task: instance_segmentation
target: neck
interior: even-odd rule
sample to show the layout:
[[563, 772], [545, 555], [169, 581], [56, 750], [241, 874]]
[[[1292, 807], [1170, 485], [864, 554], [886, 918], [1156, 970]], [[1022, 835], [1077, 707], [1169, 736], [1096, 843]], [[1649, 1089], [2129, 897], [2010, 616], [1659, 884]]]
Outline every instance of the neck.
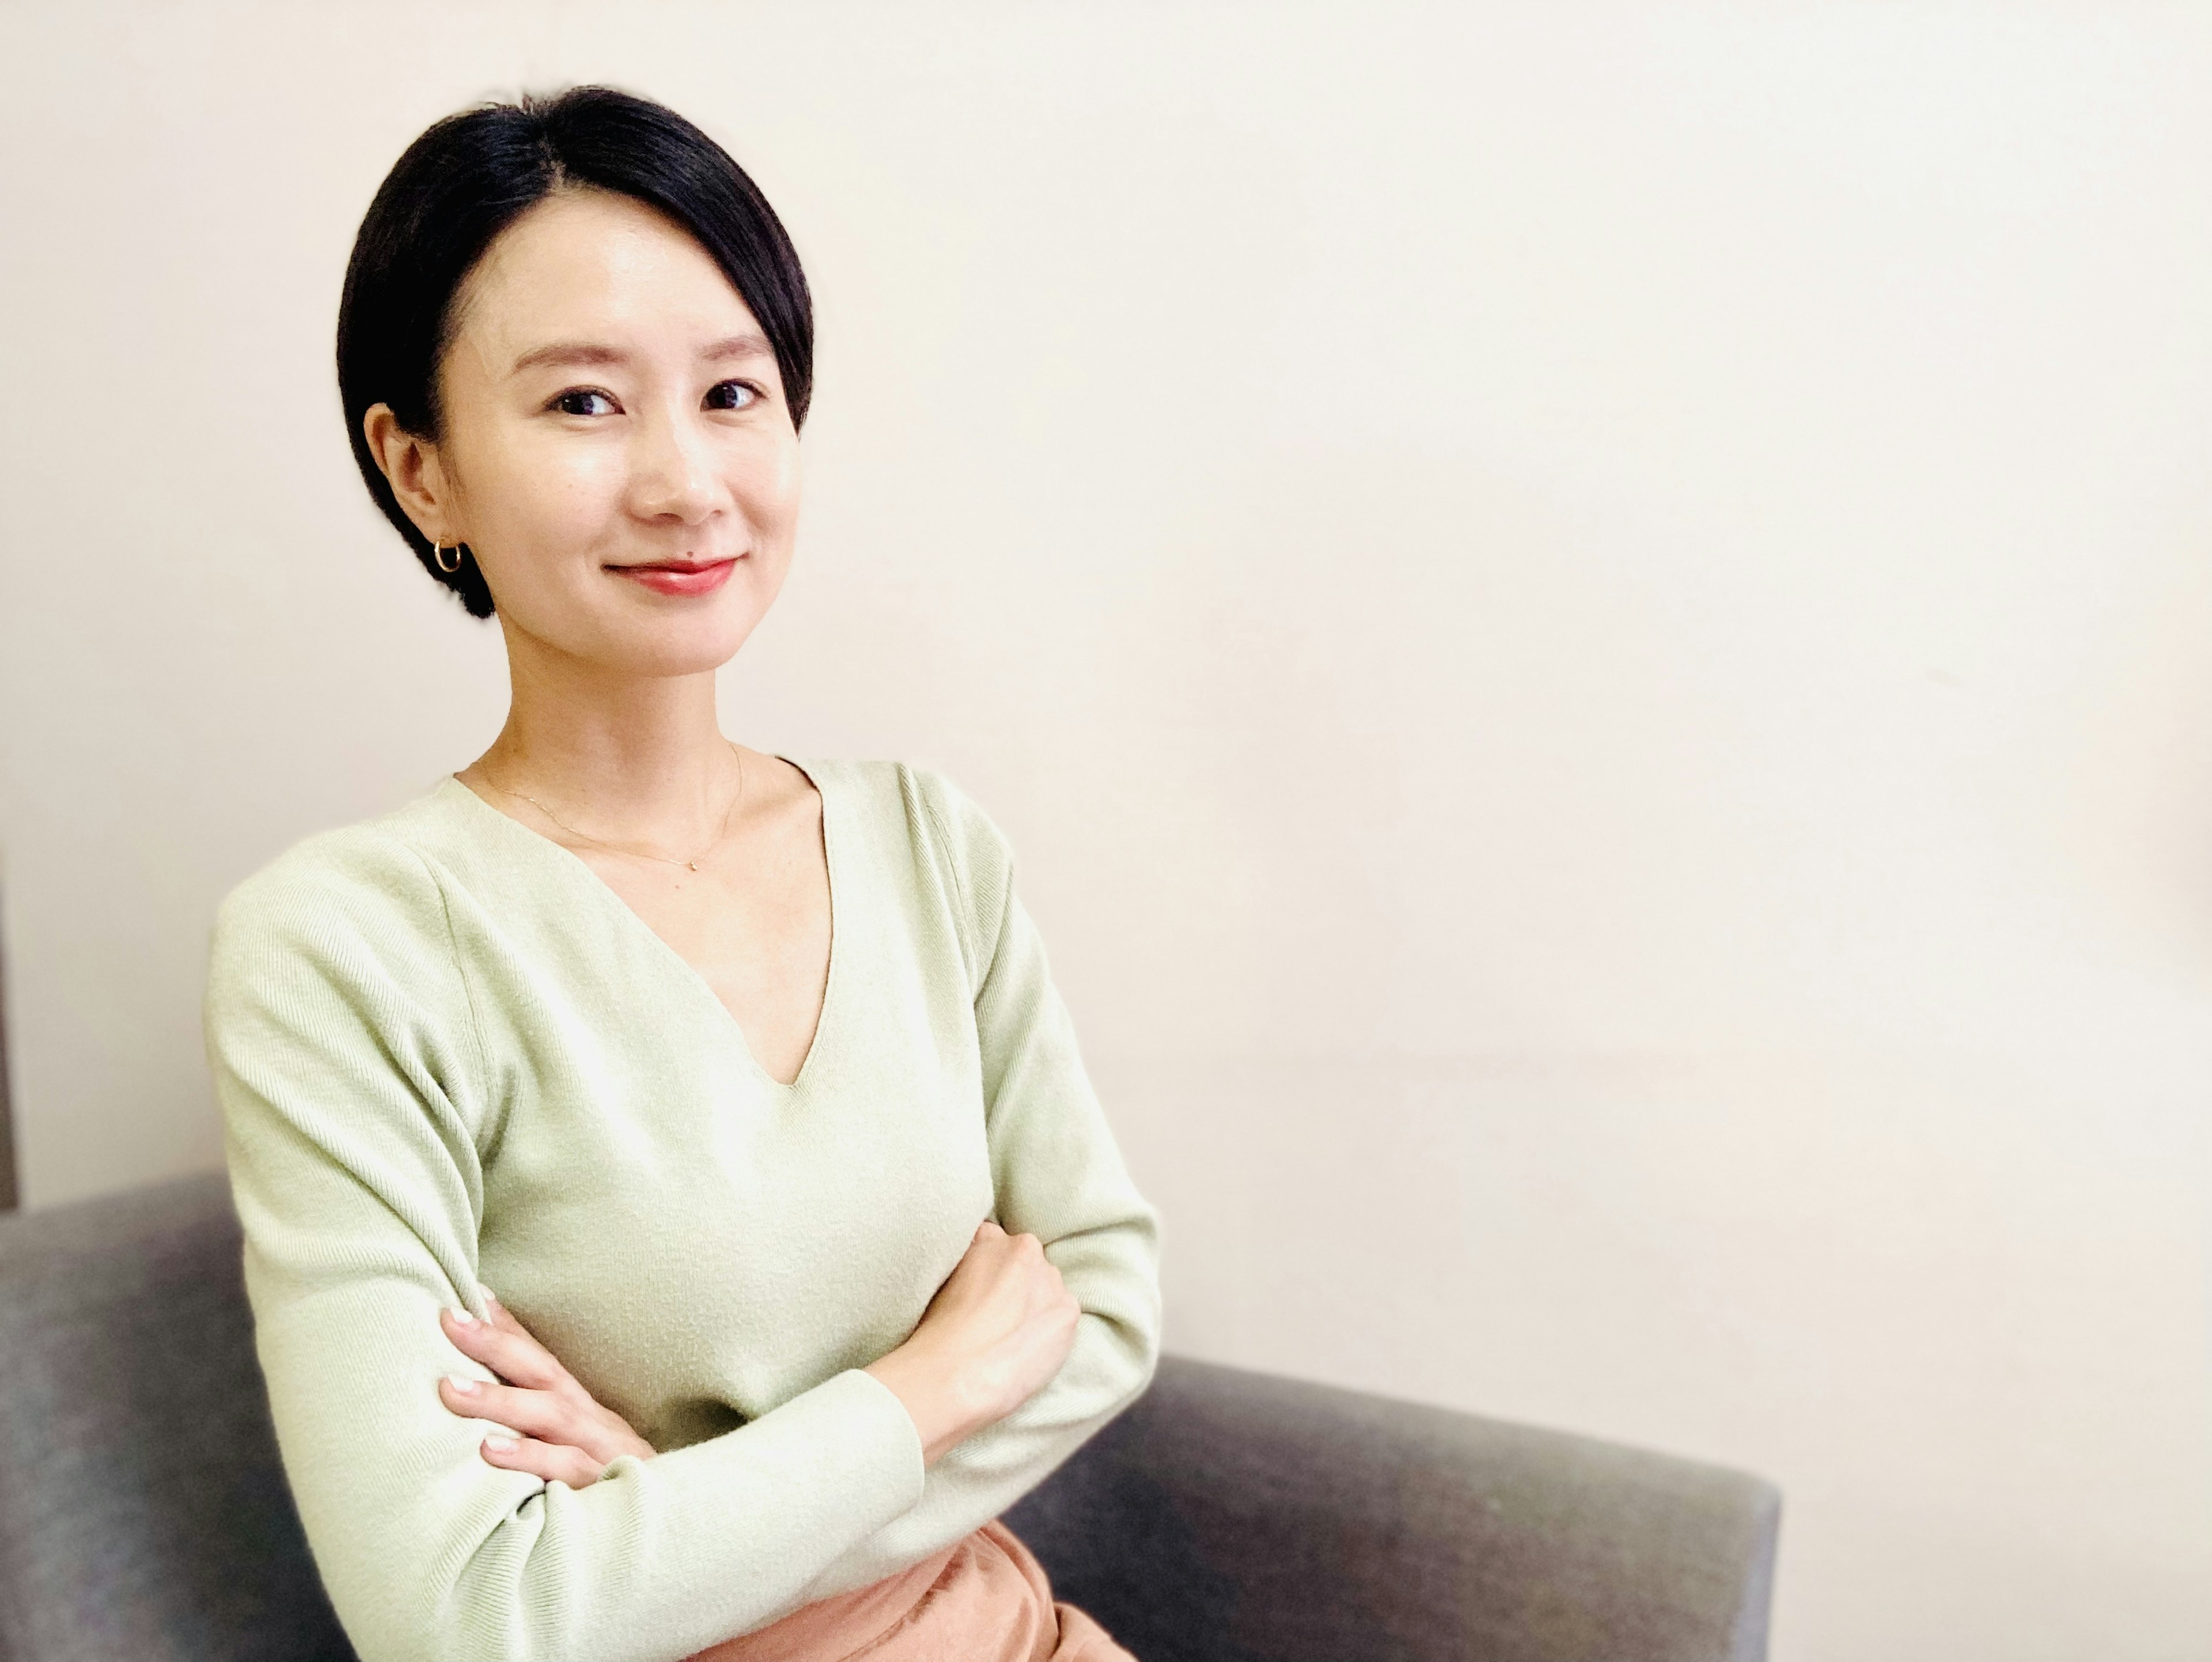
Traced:
[[736, 783], [737, 758], [720, 727], [714, 671], [662, 677], [612, 673], [573, 657], [546, 652], [508, 633], [511, 698], [508, 717], [493, 744], [465, 773], [498, 789], [534, 796], [593, 836], [688, 849], [713, 833], [726, 815]]

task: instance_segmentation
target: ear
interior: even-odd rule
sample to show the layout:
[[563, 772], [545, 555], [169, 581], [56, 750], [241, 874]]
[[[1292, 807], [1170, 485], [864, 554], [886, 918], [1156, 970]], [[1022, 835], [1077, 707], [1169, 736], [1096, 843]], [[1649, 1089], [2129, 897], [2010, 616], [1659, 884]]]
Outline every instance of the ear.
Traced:
[[453, 494], [436, 443], [404, 430], [388, 405], [379, 402], [365, 411], [362, 423], [368, 446], [401, 507], [422, 534], [435, 544], [464, 541], [452, 499]]

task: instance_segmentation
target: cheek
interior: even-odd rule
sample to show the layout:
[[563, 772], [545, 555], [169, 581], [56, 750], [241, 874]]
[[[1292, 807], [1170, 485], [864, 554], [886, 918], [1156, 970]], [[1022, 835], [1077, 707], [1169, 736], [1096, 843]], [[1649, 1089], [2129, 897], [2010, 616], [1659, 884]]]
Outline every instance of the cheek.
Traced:
[[624, 476], [618, 447], [539, 441], [526, 432], [506, 434], [480, 450], [470, 478], [471, 524], [479, 535], [478, 554], [496, 596], [503, 586], [510, 598], [501, 604], [528, 607], [527, 594], [550, 584], [562, 589], [580, 580], [572, 569], [595, 563], [608, 538], [610, 522], [619, 518]]
[[512, 440], [504, 460], [501, 516], [525, 535], [554, 548], [584, 536], [597, 536], [609, 516], [618, 509], [626, 482], [626, 461], [618, 445], [561, 442], [559, 435], [533, 442], [534, 435], [525, 434]]
[[747, 518], [761, 531], [787, 534], [795, 522], [800, 492], [799, 453], [794, 435], [750, 447], [732, 461], [732, 486], [745, 510]]

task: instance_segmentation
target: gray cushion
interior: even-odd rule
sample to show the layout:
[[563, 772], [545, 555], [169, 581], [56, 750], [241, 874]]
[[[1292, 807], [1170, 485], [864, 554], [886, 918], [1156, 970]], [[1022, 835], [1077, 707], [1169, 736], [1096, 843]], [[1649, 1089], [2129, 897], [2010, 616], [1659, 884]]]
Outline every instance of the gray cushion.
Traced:
[[[1778, 1500], [1758, 1480], [1637, 1451], [1168, 1357], [1152, 1390], [1008, 1517], [1051, 1570], [1060, 1595], [1093, 1611], [1146, 1662], [1754, 1662], [1762, 1656]], [[27, 1662], [337, 1662], [354, 1656], [325, 1599], [281, 1470], [252, 1342], [228, 1179], [219, 1173], [0, 1221], [0, 1660]]]
[[1766, 1482], [1741, 1474], [1608, 1443], [1168, 1356], [1150, 1391], [1006, 1518], [1051, 1573], [1056, 1595], [1090, 1610], [1145, 1662], [1754, 1662], [1764, 1657], [1780, 1498]]
[[0, 1221], [0, 1658], [20, 1662], [331, 1662], [354, 1656], [323, 1596], [277, 1458], [243, 1288], [240, 1233], [222, 1173]]

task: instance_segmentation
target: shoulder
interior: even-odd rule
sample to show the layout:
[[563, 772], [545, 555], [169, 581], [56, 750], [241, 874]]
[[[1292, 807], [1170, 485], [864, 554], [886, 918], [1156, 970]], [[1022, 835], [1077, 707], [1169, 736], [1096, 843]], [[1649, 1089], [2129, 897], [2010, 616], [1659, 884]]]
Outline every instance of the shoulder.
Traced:
[[805, 764], [848, 792], [860, 816], [868, 821], [885, 856], [897, 859], [939, 887], [956, 917], [964, 948], [978, 974], [988, 964], [1010, 904], [1015, 860], [1008, 837], [979, 802], [943, 771], [915, 761], [879, 759]]
[[[227, 1124], [249, 1141], [273, 1129], [266, 1109], [281, 1101], [277, 1117], [326, 1114], [317, 1138], [342, 1119], [359, 1126], [394, 1100], [450, 1104], [474, 1123], [488, 1097], [482, 1039], [458, 953], [438, 866], [415, 842], [427, 825], [409, 809], [302, 837], [228, 891], [215, 911], [201, 1015], [204, 1042]], [[385, 1095], [394, 1079], [405, 1082], [401, 1099]]]
[[799, 760], [823, 782], [842, 786], [867, 821], [903, 839], [927, 844], [948, 857], [961, 877], [1010, 869], [1013, 855], [1006, 835], [981, 805], [943, 771], [916, 761], [884, 759]]
[[431, 865], [405, 833], [408, 809], [315, 833], [299, 839], [230, 889], [217, 904], [211, 933], [210, 990], [229, 979], [268, 965], [272, 957], [308, 957], [328, 961], [373, 958], [395, 963], [446, 952], [449, 938], [445, 898]]

